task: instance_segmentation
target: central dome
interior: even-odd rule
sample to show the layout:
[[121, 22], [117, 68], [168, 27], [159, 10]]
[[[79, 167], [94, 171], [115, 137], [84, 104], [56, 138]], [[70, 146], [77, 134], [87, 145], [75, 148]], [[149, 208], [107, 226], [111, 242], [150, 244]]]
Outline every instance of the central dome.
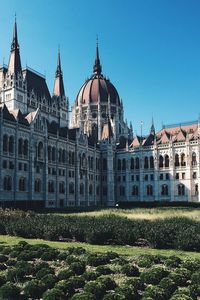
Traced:
[[110, 80], [103, 76], [101, 72], [102, 72], [102, 68], [100, 64], [100, 63], [98, 47], [97, 45], [95, 63], [93, 69], [93, 74], [90, 79], [86, 80], [86, 82], [82, 85], [76, 98], [76, 105], [78, 106], [82, 104], [86, 104], [90, 103], [93, 104], [97, 104], [100, 102], [101, 104], [110, 102], [110, 104], [119, 105], [120, 107], [120, 99], [117, 91], [113, 84], [110, 81]]

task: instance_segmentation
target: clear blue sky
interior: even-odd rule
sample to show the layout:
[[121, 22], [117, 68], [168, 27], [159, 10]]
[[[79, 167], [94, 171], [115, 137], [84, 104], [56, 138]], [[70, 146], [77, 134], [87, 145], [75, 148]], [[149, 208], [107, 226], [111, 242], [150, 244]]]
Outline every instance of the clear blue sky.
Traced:
[[188, 121], [197, 119], [200, 111], [200, 0], [92, 0], [36, 0], [32, 1], [26, 0], [1, 0], [0, 7], [0, 62], [8, 60], [15, 12], [17, 13], [18, 33], [21, 50], [21, 57], [23, 66], [27, 65], [44, 74], [45, 72], [50, 91], [52, 91], [57, 58], [58, 45], [60, 44], [62, 65], [66, 92], [72, 104], [80, 87], [87, 77], [91, 75], [95, 55], [96, 35], [99, 34], [100, 56], [104, 74], [109, 77], [118, 90], [120, 96], [124, 101], [125, 117], [133, 122], [134, 130], [139, 133], [140, 121], [144, 121], [144, 132], [148, 132], [151, 124], [152, 115], [158, 131], [162, 123], [167, 124]]

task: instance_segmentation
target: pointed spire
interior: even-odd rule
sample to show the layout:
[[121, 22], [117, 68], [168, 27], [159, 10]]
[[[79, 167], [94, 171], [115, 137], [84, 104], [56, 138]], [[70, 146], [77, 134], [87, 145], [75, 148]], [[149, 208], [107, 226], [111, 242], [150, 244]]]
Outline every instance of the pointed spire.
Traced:
[[151, 127], [150, 134], [155, 135], [155, 130], [153, 116], [152, 119], [152, 123]]
[[57, 97], [61, 97], [65, 96], [65, 92], [64, 87], [62, 71], [61, 66], [60, 51], [60, 47], [58, 50], [58, 54], [57, 67], [55, 77], [54, 88], [53, 95]]
[[98, 36], [97, 38], [96, 51], [96, 55], [95, 62], [93, 68], [93, 73], [98, 74], [96, 75], [100, 75], [102, 71], [102, 68], [100, 62], [99, 54], [98, 41]]
[[13, 39], [11, 45], [11, 50], [8, 67], [8, 71], [12, 74], [16, 74], [22, 71], [21, 64], [21, 62], [19, 50], [19, 45], [18, 41], [17, 28], [16, 16], [15, 14], [15, 19], [13, 33]]

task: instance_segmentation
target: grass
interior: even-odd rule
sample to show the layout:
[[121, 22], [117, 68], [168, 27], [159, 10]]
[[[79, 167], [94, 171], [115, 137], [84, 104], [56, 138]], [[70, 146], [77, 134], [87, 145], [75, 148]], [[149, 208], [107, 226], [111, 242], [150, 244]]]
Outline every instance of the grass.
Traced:
[[130, 219], [144, 219], [149, 220], [162, 219], [176, 217], [187, 217], [195, 220], [200, 221], [200, 208], [191, 208], [187, 207], [183, 208], [175, 207], [173, 208], [164, 207], [160, 208], [143, 208], [121, 209], [112, 209], [114, 208], [109, 209], [95, 210], [95, 211], [67, 213], [65, 212], [57, 212], [56, 214], [66, 215], [67, 216], [71, 215], [86, 216], [94, 216], [96, 217], [101, 216], [107, 214], [112, 214], [126, 217]]
[[165, 250], [155, 249], [143, 247], [144, 248], [127, 246], [109, 245], [104, 245], [106, 246], [98, 245], [91, 245], [86, 243], [72, 242], [58, 242], [48, 241], [40, 239], [28, 239], [17, 237], [5, 235], [0, 235], [0, 244], [7, 245], [11, 245], [9, 246], [15, 245], [20, 241], [25, 241], [33, 245], [35, 244], [39, 244], [43, 243], [48, 245], [54, 248], [63, 249], [74, 246], [75, 247], [82, 247], [86, 249], [87, 251], [94, 252], [104, 253], [108, 251], [113, 251], [121, 255], [131, 256], [134, 255], [141, 255], [145, 254], [158, 255], [156, 254], [168, 256], [175, 255], [180, 257], [181, 258], [200, 258], [200, 253], [194, 252], [183, 251], [175, 250]]

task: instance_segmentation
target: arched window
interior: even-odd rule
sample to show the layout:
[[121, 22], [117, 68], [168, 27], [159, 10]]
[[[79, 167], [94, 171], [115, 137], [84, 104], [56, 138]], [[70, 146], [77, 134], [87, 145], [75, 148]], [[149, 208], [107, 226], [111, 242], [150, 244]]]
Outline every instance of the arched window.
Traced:
[[50, 193], [54, 193], [55, 189], [54, 188], [54, 181], [50, 180], [48, 183], [48, 192]]
[[149, 168], [149, 164], [148, 157], [145, 157], [144, 160], [144, 168], [147, 169]]
[[132, 195], [134, 196], [138, 196], [139, 192], [138, 194], [138, 186], [134, 185], [132, 188]]
[[52, 147], [52, 161], [55, 162], [56, 158], [56, 151], [55, 147]]
[[131, 169], [134, 169], [134, 158], [131, 158]]
[[89, 195], [91, 196], [93, 193], [93, 188], [91, 184], [89, 186]]
[[62, 149], [59, 149], [58, 154], [58, 160], [60, 164], [62, 161]]
[[197, 165], [196, 154], [194, 151], [192, 154], [192, 166], [196, 166]]
[[9, 153], [13, 154], [14, 152], [14, 138], [15, 137], [11, 136], [9, 138]]
[[8, 136], [5, 134], [3, 137], [3, 150], [4, 152], [8, 152]]
[[150, 156], [150, 168], [153, 169], [154, 167], [154, 160], [153, 156]]
[[65, 192], [65, 185], [63, 181], [61, 182], [59, 182], [59, 193], [64, 194]]
[[12, 178], [10, 176], [6, 176], [4, 177], [3, 186], [5, 191], [11, 191], [12, 189]]
[[126, 170], [126, 160], [125, 157], [122, 161], [122, 170]]
[[74, 165], [75, 161], [75, 153], [73, 151], [71, 155], [72, 165]]
[[137, 156], [135, 161], [136, 163], [135, 164], [135, 168], [138, 169], [140, 168], [139, 158]]
[[153, 186], [151, 185], [147, 185], [146, 190], [147, 188], [147, 196], [152, 196], [153, 194]]
[[52, 160], [52, 150], [51, 146], [48, 146], [48, 161], [51, 162]]
[[43, 150], [43, 144], [44, 143], [40, 142], [38, 144], [38, 157], [39, 159], [43, 159], [44, 155]]
[[169, 196], [168, 195], [168, 185], [164, 184], [163, 186], [162, 184], [161, 191], [161, 195]]
[[34, 188], [35, 192], [41, 192], [41, 180], [40, 179], [36, 179], [35, 181]]
[[195, 187], [195, 195], [198, 195], [199, 193], [198, 188], [198, 184], [196, 184]]
[[167, 155], [165, 155], [165, 168], [168, 168], [169, 166], [169, 156]]
[[85, 167], [86, 167], [86, 158], [85, 153], [83, 153], [82, 158], [82, 166]]
[[80, 185], [80, 195], [84, 195], [84, 186], [82, 182]]
[[93, 164], [94, 160], [92, 156], [90, 162], [91, 171], [92, 169], [93, 171]]
[[103, 161], [103, 170], [107, 170], [107, 159], [104, 158]]
[[65, 163], [66, 161], [66, 150], [63, 149], [62, 152], [62, 162]]
[[18, 141], [18, 155], [20, 155], [20, 157], [23, 153], [23, 140], [20, 138]]
[[185, 194], [185, 186], [183, 184], [179, 184], [178, 187], [178, 195], [180, 196], [184, 196]]
[[163, 168], [163, 156], [161, 154], [159, 157], [159, 168]]
[[74, 194], [74, 184], [75, 183], [71, 182], [69, 184], [69, 192], [70, 194]]
[[28, 155], [28, 140], [25, 140], [23, 146], [23, 152], [25, 157], [29, 156]]
[[100, 189], [98, 185], [96, 188], [96, 194], [98, 197], [100, 193]]
[[117, 168], [119, 170], [121, 170], [121, 161], [122, 160], [118, 159]]
[[178, 167], [179, 165], [179, 156], [176, 152], [175, 157], [175, 166]]
[[26, 179], [23, 177], [22, 176], [19, 180], [19, 191], [25, 191], [26, 189]]
[[183, 152], [181, 155], [181, 166], [186, 166], [185, 154]]

